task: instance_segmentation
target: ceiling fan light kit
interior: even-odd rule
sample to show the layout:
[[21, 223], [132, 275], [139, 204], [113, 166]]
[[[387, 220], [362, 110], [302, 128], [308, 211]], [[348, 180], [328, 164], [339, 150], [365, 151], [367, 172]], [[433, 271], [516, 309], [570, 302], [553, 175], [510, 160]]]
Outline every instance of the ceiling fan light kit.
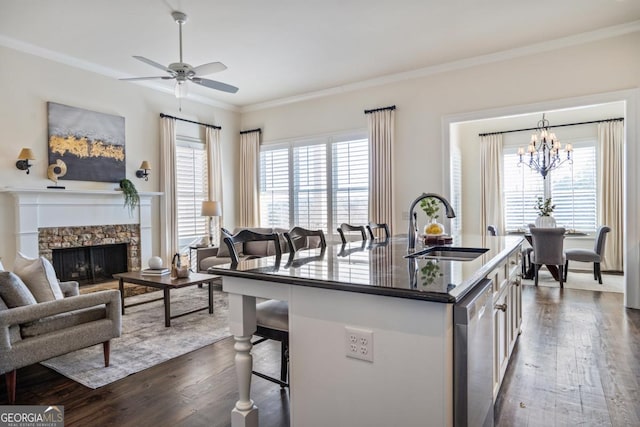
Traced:
[[187, 15], [178, 11], [173, 11], [171, 15], [179, 27], [179, 62], [172, 63], [165, 67], [164, 65], [141, 56], [132, 56], [136, 59], [149, 65], [166, 72], [170, 75], [144, 77], [124, 78], [119, 80], [137, 81], [142, 80], [162, 79], [163, 80], [176, 79], [176, 84], [174, 90], [176, 98], [181, 99], [186, 97], [188, 93], [188, 81], [209, 88], [229, 93], [236, 93], [238, 88], [228, 84], [209, 79], [202, 78], [201, 76], [210, 74], [226, 70], [227, 67], [221, 62], [213, 62], [204, 64], [194, 67], [187, 63], [183, 62], [182, 27], [187, 22]]

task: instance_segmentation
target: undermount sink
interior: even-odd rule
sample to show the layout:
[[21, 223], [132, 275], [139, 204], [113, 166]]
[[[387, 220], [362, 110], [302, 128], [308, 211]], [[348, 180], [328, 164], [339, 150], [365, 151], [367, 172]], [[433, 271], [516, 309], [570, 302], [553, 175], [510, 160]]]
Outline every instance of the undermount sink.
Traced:
[[449, 246], [432, 246], [405, 256], [408, 258], [420, 258], [453, 261], [469, 261], [474, 259], [485, 253], [490, 249], [486, 248], [458, 247]]

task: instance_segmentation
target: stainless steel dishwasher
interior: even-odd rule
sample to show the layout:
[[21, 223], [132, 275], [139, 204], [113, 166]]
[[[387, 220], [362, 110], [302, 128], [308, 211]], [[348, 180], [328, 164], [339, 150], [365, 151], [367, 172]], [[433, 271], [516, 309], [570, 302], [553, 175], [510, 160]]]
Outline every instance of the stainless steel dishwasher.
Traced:
[[475, 427], [493, 426], [493, 335], [494, 331], [493, 318], [493, 281], [486, 279], [480, 283], [454, 307], [454, 425], [460, 427], [464, 426]]

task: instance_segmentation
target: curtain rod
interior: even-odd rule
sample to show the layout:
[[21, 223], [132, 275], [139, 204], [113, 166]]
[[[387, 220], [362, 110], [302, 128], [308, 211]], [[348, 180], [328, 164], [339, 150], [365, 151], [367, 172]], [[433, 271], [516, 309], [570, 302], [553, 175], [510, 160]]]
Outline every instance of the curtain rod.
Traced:
[[241, 131], [240, 132], [241, 135], [244, 134], [256, 132], [261, 132], [261, 128], [256, 128], [256, 129]]
[[[625, 118], [619, 117], [620, 118], [606, 119], [582, 122], [575, 123], [571, 123], [556, 125], [552, 125], [548, 127], [550, 128], [570, 126], [590, 124], [611, 121], [623, 121]], [[480, 132], [479, 136], [484, 136], [500, 134], [511, 133], [515, 132], [537, 130], [537, 126], [532, 128], [528, 128], [511, 130], [495, 132], [481, 133]]]
[[378, 111], [391, 110], [395, 110], [397, 106], [393, 105], [391, 106], [374, 109], [369, 110], [365, 110], [364, 113], [367, 114], [373, 113]]
[[217, 126], [209, 124], [199, 122], [176, 117], [162, 113], [160, 113], [160, 117], [163, 118], [169, 118], [195, 124], [216, 129], [223, 129], [219, 126]]

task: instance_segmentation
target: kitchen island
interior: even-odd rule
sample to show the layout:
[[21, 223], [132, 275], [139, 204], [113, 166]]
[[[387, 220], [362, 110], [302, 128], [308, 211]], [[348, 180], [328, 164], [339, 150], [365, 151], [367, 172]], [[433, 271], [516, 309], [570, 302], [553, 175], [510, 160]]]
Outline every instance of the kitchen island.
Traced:
[[[498, 388], [505, 365], [503, 357], [506, 349], [506, 362], [515, 342], [514, 333], [508, 334], [507, 326], [519, 327], [519, 322], [511, 320], [519, 315], [516, 311], [507, 313], [507, 300], [517, 303], [518, 293], [506, 289], [515, 282], [514, 274], [519, 271], [521, 236], [491, 237], [490, 236], [455, 236], [453, 246], [489, 249], [475, 259], [466, 261], [407, 257], [407, 240], [396, 237], [382, 242], [370, 241], [328, 246], [323, 254], [316, 250], [298, 252], [293, 260], [284, 253], [279, 265], [273, 257], [244, 261], [234, 268], [229, 265], [215, 266], [209, 272], [223, 277], [223, 289], [229, 293], [229, 315], [230, 329], [236, 340], [236, 366], [239, 384], [239, 399], [232, 411], [232, 426], [256, 426], [258, 410], [250, 398], [251, 368], [251, 337], [256, 328], [255, 313], [256, 297], [287, 301], [289, 308], [291, 422], [293, 426], [361, 425], [373, 426], [454, 425], [454, 307], [487, 277], [494, 281], [494, 300], [506, 301], [492, 313], [499, 319], [493, 324], [505, 326], [504, 339], [500, 336], [494, 338], [494, 379]], [[369, 336], [367, 360], [351, 357], [349, 339], [353, 331]]]

